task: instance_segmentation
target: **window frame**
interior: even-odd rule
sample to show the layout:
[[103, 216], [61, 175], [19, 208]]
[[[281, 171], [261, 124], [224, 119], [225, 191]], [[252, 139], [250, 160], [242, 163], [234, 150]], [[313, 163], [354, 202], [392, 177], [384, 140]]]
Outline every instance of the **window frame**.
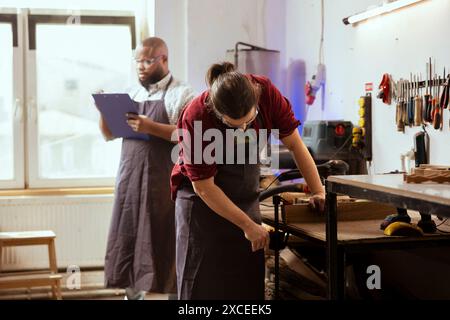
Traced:
[[[51, 10], [35, 9], [33, 10], [27, 10], [26, 16], [27, 40], [26, 58], [27, 74], [27, 99], [26, 97], [28, 114], [27, 129], [27, 142], [26, 146], [28, 163], [28, 181], [27, 185], [31, 188], [74, 187], [97, 187], [110, 186], [114, 184], [115, 178], [72, 178], [56, 179], [41, 178], [39, 174], [39, 157], [38, 130], [37, 121], [38, 117], [37, 98], [37, 92], [36, 51], [37, 47], [36, 38], [36, 24], [59, 24], [64, 25], [71, 16], [67, 11], [57, 10]], [[130, 29], [132, 51], [136, 46], [136, 37], [135, 18], [133, 13], [120, 11], [115, 12], [105, 11], [85, 11], [74, 11], [79, 21], [80, 25], [127, 25]]]
[[4, 180], [0, 180], [0, 189], [25, 188], [25, 160], [24, 137], [24, 130], [25, 126], [24, 119], [24, 109], [23, 98], [24, 94], [23, 53], [23, 42], [20, 36], [22, 29], [20, 13], [16, 10], [10, 9], [0, 9], [0, 23], [10, 24], [12, 33], [13, 67], [12, 79], [13, 83], [13, 98], [12, 102], [13, 114], [13, 161], [14, 165], [13, 174], [13, 179]]

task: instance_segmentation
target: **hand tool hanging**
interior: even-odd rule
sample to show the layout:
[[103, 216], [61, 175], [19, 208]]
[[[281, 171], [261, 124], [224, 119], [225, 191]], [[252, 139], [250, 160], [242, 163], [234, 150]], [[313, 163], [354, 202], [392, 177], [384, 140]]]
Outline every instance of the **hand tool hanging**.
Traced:
[[402, 106], [402, 115], [403, 131], [403, 133], [405, 129], [405, 125], [407, 124], [408, 115], [407, 112], [408, 98], [409, 100], [408, 91], [408, 80], [404, 80], [403, 82], [404, 90], [404, 96]]
[[396, 108], [396, 117], [397, 131], [402, 132], [406, 131], [405, 130], [403, 119], [403, 111], [404, 91], [404, 84], [402, 79], [400, 79], [397, 84], [398, 88], [397, 93], [398, 91], [398, 96]]
[[408, 102], [408, 118], [407, 123], [411, 128], [414, 124], [414, 97], [413, 86], [414, 86], [412, 73], [410, 73], [410, 81], [408, 85], [408, 97], [409, 95]]
[[[422, 125], [426, 125], [427, 124], [426, 119], [427, 99], [426, 97], [428, 93], [427, 77], [425, 73], [424, 79], [425, 78], [423, 82], [424, 84], [421, 88], [422, 109], [422, 116], [421, 114], [422, 120]], [[422, 74], [421, 72], [421, 76], [422, 78]]]
[[397, 92], [396, 115], [395, 120], [397, 127], [397, 131], [401, 131], [400, 132], [403, 130], [400, 130], [400, 116], [402, 92], [401, 79], [396, 83], [397, 88]]
[[[443, 121], [444, 115], [443, 117], [444, 109], [448, 109], [449, 102], [450, 96], [449, 98], [450, 92], [450, 74], [446, 76], [445, 67], [444, 69], [444, 81], [443, 85], [442, 94], [440, 98], [441, 118], [441, 131], [443, 128]], [[449, 128], [450, 126], [450, 120], [449, 122]]]
[[424, 119], [427, 123], [431, 123], [432, 121], [432, 98], [433, 100], [432, 91], [433, 87], [432, 86], [432, 66], [431, 57], [428, 64], [427, 65], [427, 92], [425, 96], [425, 104], [426, 106], [425, 111], [425, 115]]
[[384, 74], [381, 82], [379, 86], [379, 91], [377, 95], [377, 99], [382, 99], [383, 103], [390, 105], [391, 103], [392, 98], [393, 94], [392, 85], [393, 87], [392, 79], [390, 75], [386, 73], [387, 74]]
[[425, 76], [426, 74], [425, 85], [424, 106], [423, 111], [423, 116], [422, 114], [423, 119], [423, 123], [426, 124], [427, 122], [427, 111], [428, 109], [430, 96], [429, 91], [429, 74], [428, 63], [426, 63], [426, 71]]
[[404, 120], [405, 126], [409, 126], [410, 125], [409, 121], [410, 101], [410, 89], [409, 91], [410, 82], [407, 80], [405, 80], [405, 91], [406, 89], [405, 107], [404, 112], [405, 110], [404, 116]]
[[443, 78], [436, 73], [436, 61], [432, 62], [431, 56], [426, 64], [426, 79], [422, 80], [422, 73], [418, 74], [410, 73], [409, 80], [401, 79], [395, 82], [390, 74], [385, 73], [379, 87], [379, 91], [377, 97], [383, 100], [383, 103], [389, 104], [392, 99], [396, 102], [395, 120], [398, 132], [405, 132], [405, 126], [414, 127], [431, 124], [437, 130], [443, 130], [444, 109], [447, 109], [450, 102], [450, 74], [446, 74], [445, 68]]
[[443, 109], [447, 109], [449, 105], [450, 95], [450, 74], [446, 75], [445, 74], [445, 68], [444, 70], [444, 80], [446, 77], [446, 79], [443, 85], [443, 90], [442, 95], [440, 100], [441, 104], [441, 106]]
[[392, 101], [393, 100], [397, 100], [398, 98], [398, 89], [395, 82], [394, 81], [391, 74], [389, 74], [389, 84], [391, 89], [390, 92], [391, 103]]
[[436, 91], [435, 82], [436, 84], [435, 77], [435, 76], [432, 72], [431, 77], [432, 75], [431, 86], [432, 87], [430, 99], [431, 105], [431, 112], [429, 118], [432, 121], [429, 121], [432, 126], [433, 126], [433, 119], [434, 115], [436, 99]]
[[435, 82], [437, 82], [435, 86], [435, 90], [434, 107], [432, 118], [433, 118], [433, 126], [435, 130], [439, 130], [441, 128], [441, 124], [442, 116], [440, 104], [440, 77], [437, 77], [437, 75], [435, 75]]
[[414, 75], [415, 91], [416, 97], [415, 95], [414, 102], [414, 124], [415, 126], [419, 126], [421, 125], [423, 120], [422, 117], [422, 110], [423, 106], [422, 97], [420, 96], [419, 87], [420, 78], [418, 75]]

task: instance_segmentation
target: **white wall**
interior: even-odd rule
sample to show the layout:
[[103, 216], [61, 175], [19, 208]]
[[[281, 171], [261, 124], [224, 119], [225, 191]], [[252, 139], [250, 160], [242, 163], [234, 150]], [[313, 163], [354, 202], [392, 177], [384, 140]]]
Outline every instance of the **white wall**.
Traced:
[[248, 1], [234, 0], [222, 1], [200, 0], [188, 0], [188, 77], [190, 82], [195, 88], [199, 90], [205, 87], [204, 75], [209, 66], [213, 63], [224, 60], [227, 49], [234, 48], [235, 43], [239, 41], [248, 42], [258, 45], [265, 45], [264, 28], [264, 8], [261, 4], [265, 1], [252, 0]]
[[[391, 73], [395, 79], [409, 77], [409, 72], [425, 72], [425, 63], [430, 56], [435, 58], [440, 72], [444, 66], [450, 69], [450, 43], [448, 35], [450, 28], [450, 0], [431, 0], [379, 17], [374, 18], [355, 26], [345, 26], [342, 22], [342, 18], [366, 9], [370, 5], [380, 4], [382, 0], [343, 0], [337, 1], [325, 0], [325, 62], [327, 66], [327, 85], [323, 111], [320, 97], [314, 106], [307, 110], [307, 119], [347, 119], [356, 124], [358, 119], [358, 109], [357, 100], [364, 92], [364, 83], [373, 81], [375, 88], [379, 85], [383, 72]], [[303, 64], [306, 69], [306, 79], [310, 79], [317, 63], [320, 33], [320, 0], [286, 0], [286, 46], [288, 62]], [[406, 130], [406, 134], [398, 133], [395, 124], [395, 106], [386, 106], [377, 99], [373, 99], [373, 123], [374, 131], [373, 152], [374, 156], [373, 167], [375, 173], [380, 173], [400, 169], [400, 155], [413, 147], [413, 135], [420, 130], [416, 128]], [[450, 149], [448, 145], [450, 134], [448, 124], [449, 112], [445, 111], [445, 129], [442, 133], [430, 128], [431, 146], [431, 163], [450, 165]]]
[[225, 60], [227, 49], [233, 49], [236, 42], [241, 41], [278, 50], [284, 50], [285, 32], [286, 25], [284, 21], [284, 1], [274, 0], [229, 0], [225, 1], [211, 0], [156, 0], [155, 15], [156, 19], [155, 34], [165, 39], [168, 43], [171, 57], [170, 61], [172, 72], [177, 76], [188, 82], [199, 92], [205, 89], [205, 73], [211, 64]]
[[[204, 77], [206, 70], [212, 63], [223, 60], [227, 49], [231, 49], [238, 40], [281, 51], [284, 81], [280, 88], [290, 99], [296, 110], [296, 114], [301, 120], [334, 119], [346, 119], [356, 124], [358, 119], [358, 98], [364, 94], [364, 83], [371, 82], [377, 87], [384, 72], [391, 73], [395, 79], [409, 76], [410, 72], [425, 72], [425, 63], [430, 55], [436, 59], [440, 71], [445, 64], [450, 69], [450, 43], [447, 32], [450, 28], [450, 0], [429, 0], [384, 16], [371, 19], [356, 26], [345, 26], [342, 22], [343, 18], [374, 5], [380, 4], [382, 0], [325, 0], [325, 62], [327, 66], [327, 84], [324, 100], [319, 96], [314, 106], [305, 108], [303, 84], [314, 74], [318, 59], [320, 31], [320, 0], [230, 0], [226, 1], [212, 0], [156, 0], [155, 14], [156, 18], [155, 34], [164, 38], [168, 42], [171, 58], [171, 69], [176, 76], [188, 82], [199, 92], [205, 88]], [[400, 155], [413, 147], [413, 136], [419, 129], [407, 129], [406, 134], [398, 133], [394, 121], [395, 107], [384, 105], [374, 97], [373, 112], [374, 139], [373, 144], [373, 172], [380, 173], [400, 169]], [[450, 164], [450, 150], [448, 146], [449, 130], [448, 125], [449, 111], [445, 115], [445, 132], [437, 132], [433, 129], [429, 130], [431, 138], [431, 162], [438, 164]]]
[[206, 71], [211, 64], [224, 60], [226, 51], [234, 48], [235, 43], [239, 41], [245, 42], [271, 49], [284, 51], [285, 31], [286, 24], [283, 19], [284, 13], [284, 1], [274, 0], [232, 0], [222, 1], [200, 0], [188, 0], [188, 78], [191, 84], [198, 90], [203, 90], [205, 86], [204, 76]]
[[163, 38], [166, 42], [169, 48], [169, 60], [170, 68], [174, 75], [178, 78], [186, 81], [187, 79], [187, 27], [187, 0], [155, 0], [155, 26], [154, 35]]

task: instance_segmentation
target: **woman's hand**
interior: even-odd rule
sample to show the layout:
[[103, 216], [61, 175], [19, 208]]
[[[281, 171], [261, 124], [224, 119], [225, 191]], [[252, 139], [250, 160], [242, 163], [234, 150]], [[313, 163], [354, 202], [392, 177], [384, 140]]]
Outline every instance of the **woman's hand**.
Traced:
[[252, 246], [252, 250], [253, 252], [257, 251], [261, 249], [268, 248], [270, 240], [269, 234], [267, 230], [262, 226], [253, 222], [244, 232], [245, 233], [245, 237], [251, 242]]
[[132, 129], [133, 131], [141, 133], [149, 134], [151, 130], [151, 128], [153, 121], [147, 117], [143, 115], [138, 115], [129, 113], [125, 115], [128, 117], [127, 123]]
[[323, 213], [325, 208], [325, 194], [323, 193], [318, 193], [312, 195], [309, 200], [309, 204], [311, 209], [316, 211], [320, 213]]

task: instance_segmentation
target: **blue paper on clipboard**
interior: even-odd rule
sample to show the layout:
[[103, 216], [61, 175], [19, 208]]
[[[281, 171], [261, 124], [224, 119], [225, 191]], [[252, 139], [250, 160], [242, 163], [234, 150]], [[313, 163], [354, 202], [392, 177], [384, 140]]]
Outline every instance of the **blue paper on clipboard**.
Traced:
[[132, 113], [139, 114], [138, 102], [132, 100], [128, 94], [113, 94], [92, 94], [96, 104], [113, 136], [130, 139], [149, 140], [149, 136], [146, 134], [134, 132], [127, 123], [126, 113]]

